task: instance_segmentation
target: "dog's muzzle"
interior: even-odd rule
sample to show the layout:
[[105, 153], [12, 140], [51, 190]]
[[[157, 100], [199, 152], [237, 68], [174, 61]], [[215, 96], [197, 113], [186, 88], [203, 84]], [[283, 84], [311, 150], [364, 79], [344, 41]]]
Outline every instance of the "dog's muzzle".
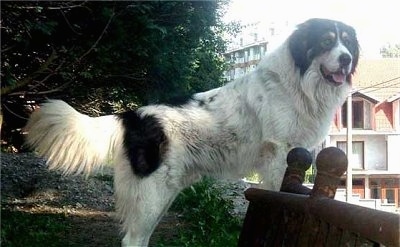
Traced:
[[336, 86], [340, 86], [346, 82], [347, 76], [349, 76], [351, 69], [352, 58], [349, 54], [345, 53], [344, 53], [339, 56], [339, 67], [340, 68], [335, 71], [331, 71], [328, 69], [323, 65], [321, 65], [320, 70], [325, 79], [332, 83]]

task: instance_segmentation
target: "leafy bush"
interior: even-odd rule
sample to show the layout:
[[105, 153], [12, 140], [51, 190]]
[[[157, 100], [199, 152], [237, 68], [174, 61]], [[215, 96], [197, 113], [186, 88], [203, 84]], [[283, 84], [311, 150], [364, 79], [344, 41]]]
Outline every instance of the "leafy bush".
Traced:
[[223, 192], [224, 188], [216, 184], [214, 180], [207, 178], [201, 182], [184, 190], [175, 201], [171, 208], [172, 211], [182, 212], [182, 216], [185, 223], [176, 239], [165, 242], [159, 244], [162, 246], [189, 246], [194, 247], [199, 246], [236, 246], [237, 244], [242, 222], [238, 217], [232, 215], [233, 205], [232, 201], [223, 198]]
[[120, 104], [124, 109], [129, 104], [138, 105], [165, 101], [178, 96], [187, 95], [219, 86], [224, 82], [222, 75], [226, 65], [222, 55], [225, 51], [227, 42], [223, 34], [238, 31], [235, 25], [227, 25], [221, 22], [228, 0], [221, 1], [131, 1], [99, 2], [85, 1], [81, 3], [47, 1], [18, 1], [2, 3], [1, 14], [2, 53], [1, 96], [8, 98], [10, 93], [37, 98], [44, 95], [53, 98], [61, 98], [82, 107], [82, 111], [95, 115], [117, 111]]

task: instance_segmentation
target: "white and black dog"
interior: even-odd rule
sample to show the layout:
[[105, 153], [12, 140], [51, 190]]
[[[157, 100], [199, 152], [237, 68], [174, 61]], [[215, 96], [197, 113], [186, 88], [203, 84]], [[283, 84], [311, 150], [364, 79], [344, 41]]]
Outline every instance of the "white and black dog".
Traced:
[[185, 103], [178, 106], [164, 105], [151, 105], [121, 114], [93, 118], [79, 113], [63, 101], [51, 100], [32, 114], [27, 126], [27, 143], [48, 159], [49, 168], [63, 170], [66, 174], [77, 173], [89, 173], [105, 164], [113, 163], [115, 167], [116, 208], [123, 225], [125, 236], [122, 241], [123, 246], [146, 246], [155, 227], [180, 191], [205, 176], [241, 178], [253, 170], [261, 172], [266, 188], [278, 190], [286, 168], [285, 155], [294, 147], [312, 148], [326, 136], [335, 111], [342, 105], [351, 87], [351, 76], [358, 62], [359, 48], [355, 30], [342, 22], [323, 19], [310, 19], [299, 26], [281, 46], [263, 58], [255, 71], [222, 87], [194, 95]]

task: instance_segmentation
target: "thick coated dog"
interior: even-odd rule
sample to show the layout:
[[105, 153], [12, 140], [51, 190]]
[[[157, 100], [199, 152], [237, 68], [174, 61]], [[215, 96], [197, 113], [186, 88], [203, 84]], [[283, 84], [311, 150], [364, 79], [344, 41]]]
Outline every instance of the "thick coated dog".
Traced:
[[222, 87], [194, 95], [185, 103], [178, 106], [162, 105], [151, 105], [121, 114], [92, 118], [79, 113], [62, 101], [52, 99], [31, 116], [27, 126], [27, 143], [48, 159], [49, 168], [63, 170], [66, 174], [77, 173], [89, 173], [111, 162], [115, 167], [116, 208], [123, 225], [125, 236], [122, 241], [123, 246], [146, 246], [155, 227], [180, 191], [205, 176], [240, 178], [254, 170], [263, 175], [264, 185], [270, 189], [279, 189], [286, 168], [285, 159], [287, 152], [294, 147], [312, 148], [326, 136], [334, 113], [343, 103], [351, 87], [351, 75], [355, 70], [359, 55], [359, 47], [354, 29], [340, 22], [322, 19], [310, 19], [298, 27], [281, 46], [264, 57], [255, 71]]

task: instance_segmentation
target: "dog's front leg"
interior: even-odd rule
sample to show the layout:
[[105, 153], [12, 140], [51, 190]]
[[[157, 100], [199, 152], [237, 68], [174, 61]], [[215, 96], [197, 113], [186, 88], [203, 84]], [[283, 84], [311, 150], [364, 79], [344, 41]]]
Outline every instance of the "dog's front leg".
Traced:
[[261, 186], [264, 189], [275, 191], [279, 191], [280, 189], [287, 166], [286, 162], [286, 158], [287, 150], [285, 145], [280, 145], [276, 142], [268, 141], [264, 143], [262, 151], [263, 156], [262, 166], [258, 167], [258, 172], [261, 176], [262, 181]]
[[278, 162], [280, 161], [273, 161], [266, 164], [265, 163], [266, 169], [266, 170], [263, 177], [264, 177], [261, 186], [264, 189], [275, 191], [279, 191], [280, 190], [283, 179], [287, 166], [285, 162], [284, 161]]

